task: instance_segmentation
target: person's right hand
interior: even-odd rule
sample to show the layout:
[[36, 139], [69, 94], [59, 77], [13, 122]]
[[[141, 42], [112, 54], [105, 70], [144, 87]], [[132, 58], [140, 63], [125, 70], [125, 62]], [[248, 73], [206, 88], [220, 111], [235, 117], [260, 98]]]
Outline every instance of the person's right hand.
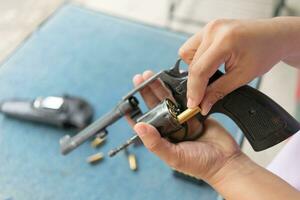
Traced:
[[[199, 105], [202, 109], [202, 114], [206, 115], [209, 111], [212, 105], [227, 94], [241, 86], [248, 83], [256, 77], [265, 73], [269, 70], [277, 63], [287, 55], [287, 37], [285, 33], [274, 18], [266, 20], [216, 20], [208, 24], [200, 31], [193, 36], [180, 48], [179, 53], [180, 57], [189, 65], [189, 71], [187, 87], [187, 96], [188, 102], [187, 106], [191, 108]], [[219, 66], [225, 62], [226, 74], [213, 83], [207, 86], [209, 78], [215, 73]]]

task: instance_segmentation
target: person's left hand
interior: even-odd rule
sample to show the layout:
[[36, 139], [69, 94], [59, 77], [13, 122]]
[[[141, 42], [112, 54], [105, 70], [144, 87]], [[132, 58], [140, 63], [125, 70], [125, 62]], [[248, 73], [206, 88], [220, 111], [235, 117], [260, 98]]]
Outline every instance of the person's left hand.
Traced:
[[[215, 174], [231, 160], [243, 155], [240, 150], [237, 144], [228, 132], [214, 120], [209, 119], [204, 122], [205, 129], [203, 135], [195, 141], [187, 141], [174, 144], [170, 142], [165, 138], [162, 138], [157, 130], [151, 125], [144, 123], [139, 123], [135, 125], [132, 120], [130, 122], [146, 147], [173, 168], [184, 173], [203, 179], [208, 182], [212, 181]], [[173, 99], [170, 93], [158, 79], [151, 84], [140, 91], [141, 95], [150, 109], [152, 108], [166, 98]], [[154, 74], [150, 71], [145, 71], [143, 75], [139, 74], [134, 77], [133, 81], [136, 86], [148, 79]], [[200, 125], [198, 121], [194, 119], [188, 123], [189, 127], [189, 134], [192, 134], [195, 129]]]

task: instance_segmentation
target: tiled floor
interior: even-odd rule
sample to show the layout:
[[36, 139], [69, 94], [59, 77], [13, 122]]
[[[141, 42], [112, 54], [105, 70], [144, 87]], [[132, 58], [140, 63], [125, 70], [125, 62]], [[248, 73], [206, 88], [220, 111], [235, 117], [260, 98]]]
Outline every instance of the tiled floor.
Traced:
[[[61, 5], [66, 1], [61, 0], [47, 0], [42, 1], [36, 0], [12, 0], [8, 1], [2, 0], [0, 3], [0, 61], [3, 61], [14, 49], [50, 15]], [[174, 30], [193, 33], [199, 29], [200, 25], [188, 25], [184, 23], [174, 22], [170, 23], [168, 16], [169, 4], [175, 0], [154, 0], [150, 1], [142, 0], [73, 0], [72, 2], [88, 8], [139, 21], [157, 26], [168, 27]], [[254, 0], [250, 1], [236, 0], [230, 0], [226, 1], [218, 0], [186, 0], [181, 2], [175, 13], [176, 18], [187, 18], [199, 21], [207, 22], [213, 19], [222, 17], [231, 18], [266, 18], [271, 16], [277, 0]], [[277, 64], [263, 79], [261, 86], [261, 90], [279, 103], [293, 115], [295, 112], [295, 101], [294, 95], [296, 84], [296, 69], [288, 67], [284, 64]], [[282, 144], [260, 153], [255, 153], [251, 148], [247, 141], [242, 148], [250, 157], [263, 166], [267, 165], [282, 146]], [[285, 10], [296, 14], [300, 9], [300, 2], [296, 0], [291, 0], [287, 2], [291, 9]]]

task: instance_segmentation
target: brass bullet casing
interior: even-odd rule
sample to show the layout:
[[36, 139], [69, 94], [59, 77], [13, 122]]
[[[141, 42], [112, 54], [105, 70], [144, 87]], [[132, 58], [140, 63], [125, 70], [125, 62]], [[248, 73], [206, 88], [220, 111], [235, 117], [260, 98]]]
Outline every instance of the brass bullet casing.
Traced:
[[102, 130], [101, 132], [97, 134], [93, 141], [91, 142], [91, 146], [94, 148], [96, 148], [100, 146], [105, 142], [106, 138], [107, 132], [106, 130]]
[[104, 143], [106, 139], [105, 137], [103, 138], [97, 137], [91, 142], [91, 146], [94, 148], [97, 148], [98, 147]]
[[137, 163], [136, 156], [133, 154], [129, 154], [128, 157], [129, 166], [132, 171], [136, 171], [137, 169]]
[[87, 158], [87, 162], [91, 164], [94, 164], [102, 160], [104, 157], [103, 153], [99, 152], [101, 153], [97, 153], [92, 155]]
[[201, 110], [199, 107], [194, 107], [196, 108], [189, 108], [187, 109], [177, 116], [177, 119], [180, 124], [182, 124], [190, 119], [198, 113], [202, 111]]

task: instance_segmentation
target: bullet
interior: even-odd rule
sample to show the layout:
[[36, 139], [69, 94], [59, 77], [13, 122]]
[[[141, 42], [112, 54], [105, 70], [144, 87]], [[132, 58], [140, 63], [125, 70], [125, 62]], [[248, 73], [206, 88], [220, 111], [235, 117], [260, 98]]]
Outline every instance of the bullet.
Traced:
[[202, 111], [201, 110], [199, 107], [194, 107], [196, 108], [189, 108], [184, 111], [177, 116], [177, 119], [180, 124], [182, 124], [187, 121], [193, 117], [198, 113]]
[[87, 158], [87, 162], [91, 164], [94, 164], [98, 162], [104, 158], [104, 155], [100, 152], [101, 153], [97, 153], [92, 155]]
[[129, 166], [132, 171], [136, 171], [137, 169], [137, 163], [136, 156], [133, 154], [129, 154], [128, 157]]
[[94, 148], [96, 148], [103, 144], [106, 139], [105, 137], [103, 138], [97, 137], [91, 142], [91, 146]]

